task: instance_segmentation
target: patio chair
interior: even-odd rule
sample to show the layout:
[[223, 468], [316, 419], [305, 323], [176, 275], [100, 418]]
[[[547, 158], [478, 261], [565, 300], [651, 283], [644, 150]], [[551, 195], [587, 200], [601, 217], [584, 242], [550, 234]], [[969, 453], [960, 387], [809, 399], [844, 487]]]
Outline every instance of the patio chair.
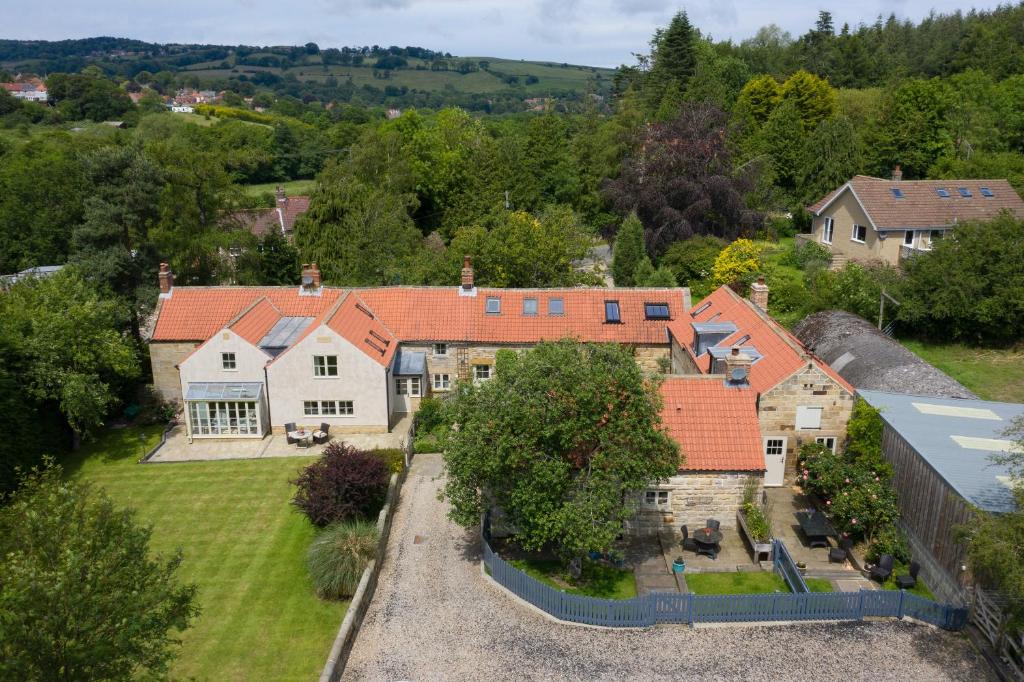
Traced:
[[853, 543], [850, 538], [844, 537], [839, 542], [837, 547], [833, 548], [829, 551], [829, 562], [843, 563], [847, 560], [849, 551], [852, 547]]
[[895, 579], [897, 586], [901, 589], [910, 589], [917, 585], [917, 578], [920, 568], [919, 563], [912, 561], [909, 568], [909, 574], [897, 576]]
[[328, 442], [329, 438], [329, 431], [330, 425], [327, 423], [322, 423], [319, 430], [313, 433], [313, 439], [316, 444], [323, 444]]
[[717, 545], [708, 545], [698, 544], [695, 551], [697, 555], [703, 555], [717, 561], [717, 555], [721, 548]]
[[286, 423], [284, 427], [285, 428], [286, 440], [288, 445], [299, 443], [298, 439], [294, 439], [288, 434], [297, 430], [296, 423]]
[[684, 524], [681, 526], [682, 542], [682, 549], [692, 551], [696, 553], [698, 550], [698, 545], [691, 537], [689, 539], [688, 526]]
[[891, 555], [885, 554], [880, 557], [878, 564], [870, 569], [870, 578], [884, 583], [891, 575], [893, 570], [894, 560]]
[[717, 519], [709, 518], [706, 522], [706, 527], [716, 531], [720, 530], [720, 523]]

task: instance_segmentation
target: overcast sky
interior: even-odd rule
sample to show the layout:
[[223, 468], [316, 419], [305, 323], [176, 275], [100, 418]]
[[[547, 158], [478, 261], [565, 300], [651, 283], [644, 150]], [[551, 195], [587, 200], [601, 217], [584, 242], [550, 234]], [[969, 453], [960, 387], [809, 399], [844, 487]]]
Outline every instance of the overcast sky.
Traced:
[[[665, 25], [677, 9], [684, 8], [700, 30], [718, 39], [749, 37], [761, 26], [774, 22], [797, 36], [813, 25], [819, 9], [831, 9], [837, 29], [844, 23], [872, 23], [880, 13], [920, 20], [932, 10], [943, 13], [971, 7], [955, 0], [870, 0], [836, 3], [831, 7], [811, 3], [762, 0], [700, 0], [682, 3], [671, 0], [171, 0], [37, 0], [0, 0], [0, 25], [0, 38], [57, 39], [110, 35], [159, 42], [274, 45], [316, 42], [322, 47], [371, 44], [420, 46], [463, 56], [485, 56], [547, 60], [608, 67], [632, 61], [631, 52], [643, 50], [654, 28]], [[993, 8], [998, 2], [979, 0], [978, 8]]]

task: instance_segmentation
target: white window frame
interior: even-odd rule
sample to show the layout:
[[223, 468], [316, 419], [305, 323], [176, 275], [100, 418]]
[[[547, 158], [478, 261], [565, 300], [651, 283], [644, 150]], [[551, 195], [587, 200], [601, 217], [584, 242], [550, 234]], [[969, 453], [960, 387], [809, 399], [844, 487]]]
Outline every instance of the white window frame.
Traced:
[[447, 373], [436, 373], [432, 375], [432, 387], [434, 391], [446, 391], [450, 390], [450, 375]]
[[225, 371], [237, 371], [237, 357], [235, 352], [221, 352], [222, 369]]
[[[765, 456], [780, 456], [785, 454], [786, 450], [786, 438], [782, 437], [766, 437], [764, 440], [764, 452]], [[777, 448], [778, 452], [772, 451]]]
[[823, 408], [818, 406], [799, 406], [796, 408], [795, 425], [795, 430], [820, 430], [823, 413]]
[[320, 416], [320, 405], [318, 400], [307, 401], [303, 401], [303, 416]]
[[661, 510], [669, 510], [671, 507], [671, 491], [667, 490], [653, 489], [644, 490], [641, 501], [643, 506], [648, 509]]
[[[851, 241], [858, 243], [866, 243], [867, 231], [867, 226], [854, 223], [852, 227], [851, 237]], [[858, 238], [857, 236], [860, 229], [863, 229], [864, 233], [864, 238], [862, 239]]]
[[354, 416], [354, 401], [350, 400], [337, 400], [338, 410], [338, 416]]
[[414, 398], [422, 397], [422, 385], [420, 377], [414, 376], [412, 377], [396, 377], [395, 382], [396, 395], [407, 395]]
[[[322, 379], [327, 378], [336, 378], [339, 376], [338, 355], [313, 355], [313, 374], [314, 378]], [[333, 368], [333, 373], [330, 372]]]
[[[481, 382], [490, 380], [493, 376], [493, 369], [491, 364], [473, 364], [473, 380], [476, 382]], [[486, 376], [481, 376], [481, 368], [486, 368]]]
[[322, 400], [320, 403], [320, 414], [323, 416], [337, 416], [338, 410], [337, 405], [339, 401], [331, 400]]
[[825, 217], [823, 223], [823, 228], [821, 242], [827, 244], [832, 244], [834, 233], [834, 219], [831, 217]]
[[815, 438], [815, 442], [823, 445], [835, 453], [836, 449], [837, 439], [835, 436], [821, 436]]
[[433, 355], [436, 357], [447, 357], [448, 353], [448, 343], [434, 343], [433, 346]]

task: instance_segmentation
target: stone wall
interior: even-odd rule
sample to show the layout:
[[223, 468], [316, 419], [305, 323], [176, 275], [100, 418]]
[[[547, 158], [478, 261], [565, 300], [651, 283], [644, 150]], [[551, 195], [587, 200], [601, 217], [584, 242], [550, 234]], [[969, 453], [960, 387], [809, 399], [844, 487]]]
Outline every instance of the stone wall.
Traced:
[[638, 345], [634, 347], [634, 356], [640, 368], [646, 372], [657, 373], [667, 373], [671, 371], [671, 357], [669, 347], [665, 344], [658, 345]]
[[672, 335], [671, 340], [671, 349], [670, 353], [671, 361], [671, 373], [677, 375], [690, 375], [701, 374], [691, 354], [687, 351], [676, 337]]
[[652, 509], [641, 503], [637, 514], [627, 525], [628, 531], [635, 534], [650, 534], [670, 529], [677, 534], [681, 525], [686, 524], [691, 528], [704, 527], [707, 518], [714, 518], [720, 521], [721, 528], [736, 528], [736, 513], [742, 503], [744, 488], [752, 474], [760, 483], [763, 479], [761, 472], [684, 472], [670, 478], [668, 482], [648, 488], [648, 490], [669, 490], [669, 502], [664, 508]]
[[196, 348], [199, 344], [195, 342], [151, 342], [149, 346], [154, 388], [163, 400], [171, 401], [181, 404], [183, 397], [181, 391], [181, 382], [177, 365]]
[[[786, 437], [786, 472], [794, 472], [796, 455], [802, 443], [813, 442], [818, 437], [832, 436], [836, 438], [837, 450], [843, 449], [847, 427], [854, 401], [853, 395], [811, 362], [785, 380], [760, 396], [758, 404], [759, 421], [762, 437]], [[820, 429], [796, 430], [796, 412], [798, 406], [823, 407]]]

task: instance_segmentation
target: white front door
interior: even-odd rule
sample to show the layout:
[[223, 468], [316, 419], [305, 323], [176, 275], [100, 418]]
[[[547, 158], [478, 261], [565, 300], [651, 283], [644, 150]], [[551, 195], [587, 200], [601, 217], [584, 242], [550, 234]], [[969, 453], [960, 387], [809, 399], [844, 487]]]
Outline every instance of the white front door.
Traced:
[[396, 399], [394, 412], [405, 413], [412, 411], [412, 398], [417, 398], [421, 396], [421, 377], [398, 377], [395, 379], [396, 391]]
[[764, 451], [766, 470], [764, 481], [764, 487], [779, 487], [783, 485], [786, 455], [787, 437], [765, 437], [764, 442]]

